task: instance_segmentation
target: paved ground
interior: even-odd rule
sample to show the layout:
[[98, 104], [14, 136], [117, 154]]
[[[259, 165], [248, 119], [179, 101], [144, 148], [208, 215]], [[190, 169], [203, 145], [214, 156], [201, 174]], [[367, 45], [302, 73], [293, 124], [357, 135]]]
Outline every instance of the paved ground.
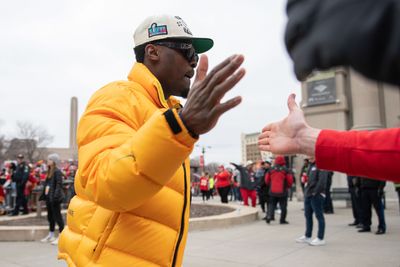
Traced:
[[[343, 267], [388, 266], [400, 267], [400, 216], [397, 202], [389, 202], [386, 212], [386, 219], [388, 227], [387, 235], [377, 236], [373, 233], [357, 233], [355, 229], [346, 225], [351, 221], [351, 210], [344, 207], [344, 203], [335, 203], [335, 214], [326, 216], [327, 225], [326, 230], [326, 237], [327, 245], [323, 247], [314, 247], [295, 243], [293, 240], [304, 233], [304, 218], [301, 209], [302, 203], [289, 202], [289, 225], [280, 225], [273, 221], [270, 226], [261, 220], [249, 224], [218, 230], [190, 232], [184, 259], [184, 266], [202, 267], [206, 266], [219, 267], [230, 266], [234, 267], [245, 266], [297, 266], [320, 266], [324, 267], [337, 266]], [[17, 267], [67, 266], [62, 262], [56, 260], [56, 247], [38, 242], [0, 242], [0, 267]], [[377, 222], [375, 214], [373, 220], [373, 230], [375, 230]]]

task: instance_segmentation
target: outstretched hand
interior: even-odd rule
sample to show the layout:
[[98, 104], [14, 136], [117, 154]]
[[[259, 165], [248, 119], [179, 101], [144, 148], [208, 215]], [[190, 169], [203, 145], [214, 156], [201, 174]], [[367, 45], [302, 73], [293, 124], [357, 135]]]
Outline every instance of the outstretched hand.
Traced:
[[200, 59], [193, 85], [188, 96], [187, 101], [180, 114], [183, 121], [189, 130], [193, 133], [198, 135], [206, 133], [214, 127], [222, 114], [235, 107], [241, 103], [241, 97], [239, 96], [232, 98], [225, 102], [221, 103], [221, 100], [227, 92], [233, 88], [245, 75], [245, 69], [239, 68], [242, 64], [244, 60], [243, 55], [234, 55], [228, 58], [218, 65], [207, 75], [208, 67], [208, 59], [206, 55], [202, 55]]
[[287, 103], [289, 110], [289, 115], [281, 121], [269, 124], [262, 129], [262, 133], [259, 137], [259, 147], [261, 151], [269, 151], [275, 154], [305, 154], [313, 156], [315, 152], [315, 147], [316, 139], [320, 131], [320, 130], [312, 128], [306, 123], [303, 112], [298, 106], [295, 101], [295, 94], [291, 94], [288, 99]]

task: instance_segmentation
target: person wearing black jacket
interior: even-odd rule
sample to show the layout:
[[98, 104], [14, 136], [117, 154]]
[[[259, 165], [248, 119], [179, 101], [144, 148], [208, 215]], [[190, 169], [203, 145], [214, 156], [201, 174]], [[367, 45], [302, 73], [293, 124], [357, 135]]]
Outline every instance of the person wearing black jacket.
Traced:
[[[324, 239], [325, 227], [325, 222], [323, 210], [325, 195], [326, 185], [329, 174], [330, 175], [329, 171], [326, 171], [318, 169], [315, 163], [315, 159], [310, 159], [310, 163], [308, 171], [308, 181], [306, 186], [304, 196], [305, 196], [304, 205], [304, 212], [306, 220], [306, 228], [305, 235], [297, 239], [296, 238], [296, 242], [303, 243], [308, 243], [311, 245], [316, 246], [325, 245], [326, 243]], [[318, 231], [317, 238], [311, 240], [312, 233], [313, 227], [313, 212], [318, 220]]]
[[[259, 198], [259, 203], [261, 208], [263, 212], [267, 214], [268, 207], [269, 203], [269, 193], [268, 195], [269, 188], [265, 183], [265, 178], [264, 180], [265, 175], [269, 170], [271, 166], [271, 162], [267, 161], [263, 161], [260, 165], [260, 166], [256, 171], [255, 178], [256, 176], [257, 186], [257, 191]], [[267, 216], [266, 216], [262, 219], [266, 219]]]
[[378, 217], [379, 224], [378, 225], [377, 235], [384, 234], [386, 231], [386, 225], [384, 215], [384, 211], [382, 201], [383, 192], [386, 182], [384, 181], [375, 180], [362, 177], [360, 183], [361, 190], [362, 210], [361, 215], [363, 228], [358, 231], [361, 232], [371, 232], [371, 220], [372, 214], [371, 209], [373, 205], [375, 210]]
[[24, 160], [24, 156], [20, 153], [17, 157], [18, 164], [15, 171], [12, 176], [12, 181], [15, 182], [17, 191], [16, 200], [16, 204], [14, 209], [11, 215], [16, 217], [19, 213], [21, 207], [23, 207], [23, 214], [27, 214], [29, 213], [27, 204], [27, 200], [25, 194], [25, 187], [28, 180], [29, 179], [30, 169], [28, 165]]
[[243, 201], [245, 206], [248, 206], [248, 198], [250, 198], [252, 207], [256, 206], [257, 193], [256, 191], [257, 183], [255, 175], [255, 171], [253, 169], [255, 164], [251, 161], [247, 161], [246, 166], [246, 167], [233, 163], [231, 163], [238, 171], [238, 176], [240, 176], [239, 181], [240, 179], [240, 190]]
[[64, 222], [61, 213], [61, 204], [64, 198], [64, 195], [62, 185], [63, 173], [58, 169], [57, 165], [60, 160], [59, 156], [56, 154], [50, 154], [48, 157], [48, 171], [43, 190], [40, 200], [46, 200], [47, 217], [49, 224], [49, 233], [46, 237], [41, 240], [41, 242], [50, 242], [54, 245], [58, 245], [58, 238], [55, 238], [54, 234], [55, 226], [56, 222], [59, 228], [59, 233], [61, 233], [64, 227]]

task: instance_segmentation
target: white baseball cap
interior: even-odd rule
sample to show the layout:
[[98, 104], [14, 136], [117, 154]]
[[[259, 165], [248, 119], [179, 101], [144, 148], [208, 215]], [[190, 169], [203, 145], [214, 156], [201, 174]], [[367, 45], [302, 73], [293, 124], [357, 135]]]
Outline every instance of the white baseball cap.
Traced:
[[213, 44], [213, 40], [209, 38], [204, 38], [194, 37], [192, 33], [189, 29], [187, 25], [179, 16], [161, 15], [153, 16], [147, 18], [139, 25], [134, 34], [134, 39], [135, 47], [139, 46], [143, 44], [158, 40], [169, 39], [184, 39], [191, 40], [193, 46], [197, 54], [203, 53], [207, 51], [212, 48]]
[[246, 163], [246, 167], [247, 166], [254, 164], [254, 162], [250, 160], [249, 159]]

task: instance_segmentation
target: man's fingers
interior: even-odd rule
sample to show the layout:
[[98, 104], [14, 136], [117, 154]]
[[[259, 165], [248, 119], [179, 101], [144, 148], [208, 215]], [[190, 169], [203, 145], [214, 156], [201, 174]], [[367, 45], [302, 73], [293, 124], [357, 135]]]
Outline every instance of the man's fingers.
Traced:
[[202, 55], [201, 55], [198, 66], [196, 72], [194, 83], [204, 80], [205, 76], [206, 77], [208, 69], [208, 57], [204, 54]]
[[267, 125], [262, 129], [262, 134], [261, 135], [265, 134], [263, 133], [269, 131], [273, 128], [272, 127], [273, 123], [271, 123]]
[[259, 150], [262, 151], [271, 151], [271, 146], [269, 145], [259, 145]]
[[241, 96], [237, 96], [223, 103], [219, 104], [216, 105], [212, 111], [213, 114], [214, 112], [213, 116], [217, 116], [218, 119], [223, 113], [224, 113], [240, 104], [242, 100]]
[[227, 79], [220, 84], [215, 87], [211, 93], [210, 98], [211, 99], [216, 102], [219, 102], [227, 92], [233, 88], [244, 76], [246, 72], [245, 69], [241, 68], [237, 72]]
[[258, 145], [269, 145], [270, 143], [270, 139], [268, 138], [263, 138], [265, 139], [261, 139], [258, 141]]
[[296, 95], [293, 93], [289, 95], [287, 102], [288, 107], [290, 112], [294, 111], [294, 109], [298, 108], [298, 106], [296, 102], [295, 103], [295, 99]]
[[211, 78], [219, 71], [231, 62], [232, 59], [236, 57], [236, 55], [232, 55], [224, 60], [211, 70], [209, 74], [204, 78], [204, 83], [207, 84], [208, 84]]
[[259, 144], [263, 144], [264, 145], [269, 143], [269, 140], [271, 132], [267, 131], [269, 132], [267, 132], [260, 134], [259, 139], [258, 137], [258, 142]]
[[207, 76], [211, 76], [210, 80], [207, 84], [208, 88], [212, 89], [219, 84], [224, 81], [235, 72], [240, 67], [244, 60], [244, 56], [242, 55], [238, 55], [233, 58], [232, 58], [230, 62], [222, 68], [218, 70], [218, 71], [214, 73], [211, 73]]

